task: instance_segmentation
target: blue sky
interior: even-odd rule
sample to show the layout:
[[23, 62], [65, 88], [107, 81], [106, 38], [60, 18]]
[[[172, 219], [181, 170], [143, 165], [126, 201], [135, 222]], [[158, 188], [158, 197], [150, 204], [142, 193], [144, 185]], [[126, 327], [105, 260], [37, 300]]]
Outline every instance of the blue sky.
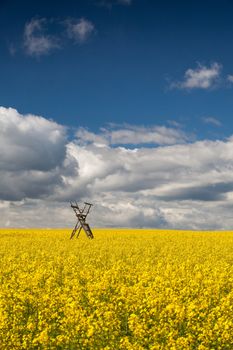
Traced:
[[[18, 217], [20, 226], [54, 226], [50, 218], [55, 216], [57, 225], [72, 221], [66, 203], [71, 199], [94, 201], [96, 206], [93, 222], [99, 226], [143, 226], [185, 228], [232, 228], [231, 211], [233, 204], [233, 156], [232, 152], [233, 104], [233, 3], [229, 0], [182, 1], [122, 0], [92, 0], [60, 1], [56, 4], [52, 1], [9, 1], [0, 2], [0, 59], [1, 73], [0, 96], [0, 208], [3, 213], [0, 225], [9, 227]], [[32, 211], [38, 209], [43, 220], [31, 221]], [[118, 220], [118, 214], [128, 211], [123, 223]]]
[[[197, 138], [229, 135], [229, 130], [232, 126], [232, 87], [226, 81], [226, 75], [233, 74], [232, 59], [232, 36], [233, 26], [232, 15], [233, 5], [231, 1], [146, 1], [134, 0], [129, 4], [106, 1], [105, 6], [101, 6], [101, 1], [60, 1], [55, 7], [54, 2], [28, 1], [7, 1], [1, 5], [0, 19], [1, 23], [1, 77], [0, 100], [1, 105], [14, 107], [22, 113], [33, 113], [57, 120], [63, 124], [76, 127], [80, 125], [96, 130], [107, 123], [163, 124], [173, 119], [183, 124], [188, 130], [197, 132]], [[171, 89], [170, 84], [175, 81], [181, 81], [188, 68], [195, 69], [199, 63], [209, 68], [214, 61], [222, 66], [217, 86], [206, 89]], [[57, 36], [60, 48], [52, 48], [38, 55], [27, 54], [24, 44], [25, 25], [33, 20], [46, 19], [41, 31], [44, 35]], [[94, 29], [82, 43], [66, 38], [64, 21], [68, 18], [76, 19], [83, 18], [93, 23]], [[222, 128], [217, 128], [212, 124], [203, 123], [203, 118], [217, 118], [222, 124]], [[10, 54], [11, 49], [15, 54]]]

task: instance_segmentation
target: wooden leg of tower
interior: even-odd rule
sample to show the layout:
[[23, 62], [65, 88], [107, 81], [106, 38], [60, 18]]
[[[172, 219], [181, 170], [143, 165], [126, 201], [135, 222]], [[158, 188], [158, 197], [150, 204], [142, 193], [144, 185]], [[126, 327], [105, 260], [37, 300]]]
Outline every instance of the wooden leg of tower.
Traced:
[[70, 239], [72, 239], [74, 237], [75, 233], [75, 229], [74, 228], [71, 234]]
[[75, 226], [71, 234], [70, 238], [71, 240], [74, 236], [76, 232], [79, 225], [79, 221]]
[[76, 238], [78, 238], [82, 228], [82, 225], [79, 229], [79, 230], [77, 234]]

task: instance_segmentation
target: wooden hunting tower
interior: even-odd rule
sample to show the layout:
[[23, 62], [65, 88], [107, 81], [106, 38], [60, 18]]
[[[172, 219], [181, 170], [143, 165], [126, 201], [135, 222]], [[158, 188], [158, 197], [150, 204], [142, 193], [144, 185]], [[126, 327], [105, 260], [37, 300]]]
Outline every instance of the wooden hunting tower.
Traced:
[[84, 202], [84, 207], [82, 208], [79, 207], [76, 201], [74, 203], [70, 202], [73, 209], [78, 220], [71, 234], [70, 239], [72, 239], [75, 235], [77, 231], [76, 239], [77, 238], [78, 238], [80, 233], [82, 229], [84, 230], [86, 234], [89, 239], [93, 239], [94, 238], [93, 234], [89, 225], [86, 221], [86, 218], [90, 211], [92, 204]]

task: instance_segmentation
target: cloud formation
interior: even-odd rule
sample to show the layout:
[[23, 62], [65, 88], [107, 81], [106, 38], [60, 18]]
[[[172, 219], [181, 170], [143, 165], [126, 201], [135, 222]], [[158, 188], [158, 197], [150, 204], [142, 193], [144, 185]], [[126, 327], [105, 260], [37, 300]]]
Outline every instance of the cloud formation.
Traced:
[[202, 118], [202, 119], [204, 123], [213, 125], [219, 127], [222, 125], [220, 121], [217, 119], [213, 117], [206, 117]]
[[[233, 137], [222, 141], [210, 141], [206, 140], [180, 143], [180, 138], [174, 138], [172, 143], [162, 140], [160, 145], [153, 146], [154, 133], [159, 132], [154, 126], [150, 135], [150, 129], [127, 125], [116, 129], [104, 129], [99, 133], [77, 133], [77, 138], [67, 141], [66, 128], [52, 121], [33, 115], [21, 115], [16, 110], [2, 107], [0, 111], [0, 212], [0, 226], [16, 224], [22, 226], [61, 226], [72, 225], [75, 220], [69, 206], [69, 201], [74, 199], [80, 202], [87, 200], [95, 204], [90, 223], [96, 226], [115, 226], [207, 229], [232, 228], [233, 222], [231, 215], [233, 203]], [[132, 148], [126, 145], [130, 141]], [[120, 146], [114, 143], [120, 141]]]
[[9, 171], [28, 170], [34, 170], [39, 171], [50, 170], [61, 164], [65, 156], [66, 134], [65, 128], [55, 122], [45, 119], [45, 118], [29, 114], [24, 116], [18, 113], [16, 109], [0, 107], [0, 169]]
[[88, 39], [95, 30], [94, 24], [90, 21], [84, 18], [79, 18], [81, 19], [72, 19], [66, 20], [67, 33], [68, 37], [76, 42], [81, 43], [83, 43], [88, 40]]
[[185, 73], [183, 81], [172, 83], [171, 86], [173, 88], [186, 89], [190, 90], [195, 89], [208, 89], [214, 86], [216, 83], [220, 75], [221, 69], [221, 65], [215, 62], [208, 67], [200, 64], [199, 63], [196, 69], [193, 69], [189, 68]]
[[233, 75], [228, 75], [227, 77], [227, 81], [231, 83], [233, 83]]
[[93, 133], [84, 128], [80, 128], [77, 132], [76, 135], [79, 141], [79, 142], [87, 144], [88, 143], [93, 143], [100, 146], [103, 145], [140, 145], [145, 144], [164, 145], [168, 145], [187, 142], [188, 138], [187, 136], [181, 129], [175, 128], [170, 128], [163, 126], [154, 126], [148, 127], [132, 125], [120, 125], [112, 128], [102, 128], [98, 134]]
[[62, 183], [61, 172], [62, 167], [66, 154], [66, 129], [62, 126], [54, 122], [38, 116], [32, 115], [22, 115], [15, 110], [16, 109], [0, 107], [0, 199], [5, 200], [19, 201], [25, 198], [38, 198], [49, 195], [57, 185]]
[[[37, 57], [47, 55], [54, 51], [54, 50], [61, 49], [64, 47], [67, 41], [71, 40], [76, 43], [82, 44], [88, 40], [92, 34], [96, 32], [94, 24], [90, 21], [84, 18], [70, 18], [66, 19], [62, 22], [58, 21], [57, 19], [49, 20], [45, 18], [33, 18], [25, 24], [23, 38], [23, 46], [27, 55]], [[52, 24], [56, 23], [57, 26], [56, 35], [51, 34], [53, 29]], [[13, 45], [9, 48], [11, 55], [15, 54], [15, 50], [13, 53]], [[65, 34], [64, 31], [64, 24], [65, 26]]]
[[46, 28], [49, 22], [44, 18], [34, 18], [25, 24], [24, 33], [24, 45], [26, 53], [31, 56], [36, 56], [47, 55], [52, 51], [60, 48], [59, 39], [56, 37], [47, 33], [46, 32]]

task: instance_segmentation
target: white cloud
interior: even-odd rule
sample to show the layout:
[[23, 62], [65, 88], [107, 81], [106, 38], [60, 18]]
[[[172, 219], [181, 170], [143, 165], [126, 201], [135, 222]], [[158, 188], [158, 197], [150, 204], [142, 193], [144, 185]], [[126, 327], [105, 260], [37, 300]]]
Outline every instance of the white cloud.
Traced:
[[79, 18], [81, 19], [72, 19], [66, 20], [67, 32], [68, 37], [76, 42], [83, 43], [88, 40], [89, 37], [94, 33], [95, 29], [94, 24], [90, 21], [84, 18]]
[[[56, 123], [34, 115], [22, 116], [16, 110], [1, 108], [0, 121], [0, 160], [0, 226], [10, 225], [25, 226], [71, 226], [76, 221], [68, 202], [74, 199], [81, 203], [85, 200], [93, 202], [94, 206], [90, 219], [90, 225], [99, 226], [160, 227], [206, 229], [231, 229], [233, 224], [232, 212], [233, 202], [233, 137], [223, 141], [200, 141], [196, 142], [148, 147], [139, 145], [135, 148], [129, 149], [123, 144], [119, 147], [111, 145], [112, 130], [103, 130], [101, 134], [87, 133], [91, 142], [87, 143], [78, 140], [66, 141], [64, 127]], [[139, 140], [151, 140], [151, 136], [146, 137], [146, 132], [150, 133], [150, 129], [127, 126], [126, 130], [141, 132]], [[115, 139], [121, 142], [126, 142], [125, 135], [115, 135]], [[109, 133], [106, 141], [105, 132]], [[123, 131], [123, 126], [119, 129]]]
[[188, 89], [188, 90], [195, 89], [208, 89], [214, 86], [219, 78], [221, 69], [221, 65], [215, 62], [208, 67], [200, 64], [197, 65], [199, 66], [195, 69], [188, 69], [185, 73], [184, 80], [180, 82], [176, 82], [171, 84], [172, 89], [173, 88]]
[[9, 200], [20, 200], [24, 198], [38, 198], [51, 193], [56, 185], [62, 183], [61, 170], [66, 154], [66, 129], [62, 126], [54, 122], [38, 116], [32, 115], [21, 115], [15, 109], [0, 107], [0, 199]]
[[27, 54], [31, 56], [37, 56], [45, 55], [49, 54], [52, 50], [60, 48], [60, 46], [58, 38], [54, 36], [44, 33], [46, 32], [47, 20], [44, 18], [32, 18], [29, 22], [25, 24], [24, 33], [24, 46]]
[[[229, 227], [232, 221], [227, 220], [219, 221], [220, 216], [224, 216], [230, 212], [224, 209], [223, 205], [232, 205], [232, 200], [229, 196], [233, 191], [233, 179], [232, 175], [233, 165], [232, 140], [225, 142], [218, 141], [214, 142], [207, 141], [190, 144], [179, 145], [156, 148], [146, 148], [130, 150], [123, 148], [99, 147], [92, 145], [86, 145], [80, 146], [74, 143], [70, 146], [80, 168], [79, 177], [71, 178], [67, 186], [59, 195], [68, 200], [71, 196], [90, 199], [97, 205], [97, 212], [93, 215], [94, 221], [100, 225], [147, 226], [152, 226], [192, 228]], [[209, 218], [209, 223], [205, 218]]]
[[218, 126], [218, 127], [222, 125], [220, 121], [217, 119], [213, 117], [205, 117], [201, 119], [204, 121], [203, 122], [207, 124], [212, 124], [210, 125]]
[[79, 129], [76, 135], [81, 143], [93, 143], [98, 146], [111, 145], [135, 145], [148, 144], [167, 145], [186, 142], [188, 138], [186, 134], [182, 130], [175, 128], [170, 128], [163, 126], [154, 126], [148, 127], [129, 125], [123, 125], [111, 129], [103, 128], [100, 133], [96, 134], [90, 132], [86, 129], [82, 128]]
[[66, 135], [65, 128], [54, 122], [41, 117], [29, 114], [24, 116], [18, 113], [16, 109], [0, 107], [0, 168], [6, 170], [39, 170], [37, 171], [49, 170], [62, 163], [65, 156]]
[[[67, 38], [72, 40], [77, 43], [83, 43], [87, 41], [92, 34], [96, 32], [94, 24], [90, 21], [84, 18], [74, 19], [76, 18], [67, 19], [62, 22], [58, 21], [58, 19], [49, 20], [44, 18], [33, 18], [25, 24], [23, 39], [23, 44], [25, 51], [27, 55], [37, 57], [51, 53], [54, 49], [61, 49], [66, 42]], [[60, 24], [61, 30], [56, 32], [56, 36], [49, 33], [53, 30], [52, 25], [54, 23], [58, 25], [58, 30]], [[9, 48], [10, 54], [15, 54], [15, 49], [12, 44]], [[65, 37], [61, 27], [62, 23], [66, 28], [66, 37]]]
[[227, 78], [227, 80], [231, 83], [233, 83], [233, 75], [228, 75]]

